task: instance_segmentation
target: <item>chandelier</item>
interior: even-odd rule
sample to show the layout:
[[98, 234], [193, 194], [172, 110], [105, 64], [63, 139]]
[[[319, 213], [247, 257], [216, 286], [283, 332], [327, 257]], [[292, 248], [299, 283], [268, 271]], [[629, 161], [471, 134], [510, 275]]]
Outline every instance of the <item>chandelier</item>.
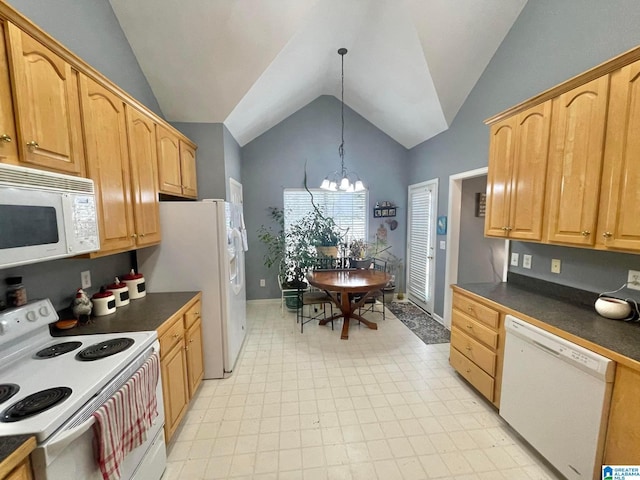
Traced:
[[341, 83], [341, 142], [338, 149], [341, 162], [341, 169], [333, 172], [326, 177], [321, 184], [320, 188], [325, 190], [334, 191], [356, 192], [364, 190], [365, 188], [363, 183], [355, 172], [349, 172], [346, 168], [344, 162], [344, 72], [344, 56], [347, 52], [347, 48], [339, 48], [338, 53], [341, 57], [342, 70]]

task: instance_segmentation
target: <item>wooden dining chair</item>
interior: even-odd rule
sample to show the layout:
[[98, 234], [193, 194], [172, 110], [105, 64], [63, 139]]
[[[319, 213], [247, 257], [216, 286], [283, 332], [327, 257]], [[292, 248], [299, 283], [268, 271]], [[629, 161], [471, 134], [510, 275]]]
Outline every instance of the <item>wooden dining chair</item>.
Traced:
[[[359, 310], [359, 314], [370, 312], [377, 312], [382, 313], [383, 320], [385, 320], [385, 313], [386, 309], [384, 293], [382, 289], [379, 289], [366, 299], [363, 305]], [[372, 263], [375, 270], [386, 272], [387, 270], [387, 263], [385, 260], [374, 258]], [[381, 311], [375, 307], [379, 306], [383, 307]]]

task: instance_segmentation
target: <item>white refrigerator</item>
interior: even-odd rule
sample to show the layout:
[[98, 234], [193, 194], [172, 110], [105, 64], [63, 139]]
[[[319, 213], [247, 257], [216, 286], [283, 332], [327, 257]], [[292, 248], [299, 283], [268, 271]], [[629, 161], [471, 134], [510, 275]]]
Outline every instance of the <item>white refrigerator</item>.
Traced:
[[241, 205], [218, 200], [206, 200], [197, 202], [160, 202], [161, 245], [138, 250], [138, 270], [145, 276], [146, 288], [150, 292], [202, 291], [202, 321], [205, 379], [224, 378], [232, 373], [246, 334], [246, 300], [244, 252], [246, 245]]

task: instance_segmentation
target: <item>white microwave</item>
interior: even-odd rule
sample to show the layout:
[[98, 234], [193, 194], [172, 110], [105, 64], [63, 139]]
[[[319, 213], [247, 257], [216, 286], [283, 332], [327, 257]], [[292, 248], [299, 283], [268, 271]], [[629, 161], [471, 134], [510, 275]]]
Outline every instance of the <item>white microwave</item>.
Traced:
[[0, 163], [0, 268], [4, 268], [72, 256], [96, 251], [100, 249], [95, 194], [93, 181], [89, 179]]

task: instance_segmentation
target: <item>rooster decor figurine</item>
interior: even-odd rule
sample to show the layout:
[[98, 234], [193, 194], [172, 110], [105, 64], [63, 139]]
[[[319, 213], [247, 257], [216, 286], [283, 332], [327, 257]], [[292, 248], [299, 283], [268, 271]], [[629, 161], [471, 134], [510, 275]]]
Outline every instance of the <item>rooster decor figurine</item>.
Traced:
[[79, 288], [72, 303], [72, 310], [75, 317], [79, 322], [84, 323], [89, 321], [92, 310], [93, 305], [90, 299], [87, 295], [82, 288]]

